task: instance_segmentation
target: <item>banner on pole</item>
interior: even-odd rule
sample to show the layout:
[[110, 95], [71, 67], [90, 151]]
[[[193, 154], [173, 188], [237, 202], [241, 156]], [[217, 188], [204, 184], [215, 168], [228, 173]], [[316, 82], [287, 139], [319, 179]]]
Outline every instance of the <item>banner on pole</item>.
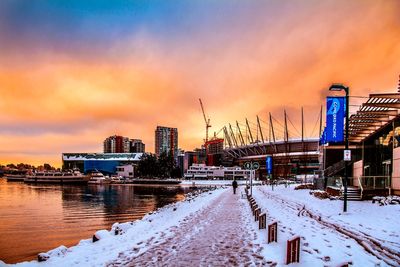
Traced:
[[273, 169], [273, 165], [272, 156], [267, 156], [266, 159], [266, 166], [267, 174], [270, 175], [272, 174]]
[[326, 126], [325, 130], [326, 132], [326, 137], [325, 142], [331, 142], [335, 143], [344, 141], [344, 133], [343, 128], [344, 130], [345, 108], [346, 104], [345, 97], [327, 97]]

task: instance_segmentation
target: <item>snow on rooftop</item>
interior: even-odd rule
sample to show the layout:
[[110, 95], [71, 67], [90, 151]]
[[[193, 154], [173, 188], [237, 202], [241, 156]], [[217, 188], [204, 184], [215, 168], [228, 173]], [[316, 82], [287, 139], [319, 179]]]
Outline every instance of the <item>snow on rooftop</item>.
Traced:
[[94, 160], [110, 160], [129, 161], [139, 161], [143, 154], [144, 153], [64, 153], [63, 152], [62, 157], [64, 161], [73, 161]]

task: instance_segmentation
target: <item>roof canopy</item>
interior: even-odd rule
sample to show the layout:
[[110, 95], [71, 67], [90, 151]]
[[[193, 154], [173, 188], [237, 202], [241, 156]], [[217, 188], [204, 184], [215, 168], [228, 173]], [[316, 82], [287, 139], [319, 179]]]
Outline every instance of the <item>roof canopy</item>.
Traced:
[[400, 92], [397, 93], [370, 94], [368, 100], [364, 103], [361, 106], [357, 113], [350, 116], [349, 121], [349, 141], [356, 142], [360, 142], [362, 141], [373, 133], [378, 130], [398, 116], [399, 116], [400, 104]]

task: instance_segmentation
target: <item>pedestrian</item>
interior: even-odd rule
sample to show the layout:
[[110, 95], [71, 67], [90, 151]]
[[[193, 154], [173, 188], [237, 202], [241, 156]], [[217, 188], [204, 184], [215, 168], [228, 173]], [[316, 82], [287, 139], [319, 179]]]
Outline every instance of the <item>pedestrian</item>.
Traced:
[[236, 194], [236, 190], [238, 186], [238, 184], [236, 180], [234, 179], [232, 183], [233, 191], [234, 194]]

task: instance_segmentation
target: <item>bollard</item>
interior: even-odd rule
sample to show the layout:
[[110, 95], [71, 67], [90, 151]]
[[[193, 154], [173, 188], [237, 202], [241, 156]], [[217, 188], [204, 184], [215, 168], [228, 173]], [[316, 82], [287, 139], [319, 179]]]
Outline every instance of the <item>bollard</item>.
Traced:
[[269, 225], [268, 226], [268, 243], [275, 242], [277, 242], [277, 222], [275, 222]]
[[261, 209], [259, 208], [258, 208], [254, 211], [255, 221], [258, 221], [260, 213], [261, 213]]
[[300, 250], [300, 237], [296, 237], [292, 239], [287, 241], [287, 251], [286, 264], [294, 263], [295, 262], [299, 262]]
[[258, 205], [256, 204], [252, 206], [252, 211], [253, 217], [255, 214], [255, 210], [258, 209]]
[[259, 218], [259, 229], [266, 229], [266, 213], [264, 213], [260, 215]]

